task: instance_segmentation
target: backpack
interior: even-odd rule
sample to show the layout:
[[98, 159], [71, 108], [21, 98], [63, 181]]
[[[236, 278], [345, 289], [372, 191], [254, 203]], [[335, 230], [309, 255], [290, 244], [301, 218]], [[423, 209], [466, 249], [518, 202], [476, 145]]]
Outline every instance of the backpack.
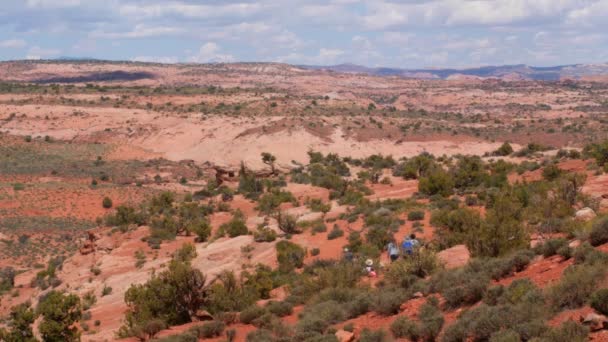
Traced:
[[405, 252], [406, 253], [411, 255], [413, 253], [414, 245], [413, 240], [409, 239], [405, 239], [402, 244], [402, 248]]

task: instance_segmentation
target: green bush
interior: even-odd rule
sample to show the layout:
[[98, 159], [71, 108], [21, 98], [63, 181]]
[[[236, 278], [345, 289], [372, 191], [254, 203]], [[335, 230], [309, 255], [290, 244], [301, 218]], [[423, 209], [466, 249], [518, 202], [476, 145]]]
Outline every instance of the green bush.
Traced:
[[407, 219], [411, 221], [418, 221], [423, 220], [425, 215], [424, 211], [412, 211], [408, 213]]
[[327, 238], [328, 240], [332, 240], [343, 236], [345, 232], [336, 225], [334, 225], [333, 229], [328, 233]]
[[419, 182], [418, 187], [419, 192], [428, 196], [439, 195], [446, 197], [453, 193], [454, 183], [451, 176], [446, 172], [439, 168], [431, 172], [428, 176], [420, 178]]
[[134, 284], [126, 291], [124, 300], [128, 307], [125, 317], [125, 323], [118, 332], [121, 337], [133, 336], [144, 327], [146, 323], [155, 319], [170, 325], [184, 324], [191, 321], [191, 317], [208, 299], [208, 294], [204, 285], [206, 279], [200, 271], [191, 267], [189, 263], [175, 260], [171, 261], [167, 270], [155, 275], [144, 284]]
[[254, 241], [259, 242], [271, 242], [275, 240], [276, 240], [277, 236], [276, 232], [270, 228], [269, 227], [261, 226], [255, 231], [253, 235], [254, 237]]
[[419, 314], [420, 324], [420, 333], [424, 340], [429, 341], [435, 341], [440, 332], [442, 328], [444, 323], [444, 319], [442, 314], [438, 307], [438, 301], [434, 301], [430, 299], [420, 308]]
[[592, 224], [592, 229], [589, 236], [589, 240], [592, 246], [598, 246], [607, 242], [608, 242], [608, 217], [602, 217]]
[[590, 300], [590, 304], [592, 308], [604, 315], [608, 315], [608, 289], [599, 289], [593, 293]]
[[542, 172], [543, 178], [549, 181], [555, 180], [556, 179], [560, 177], [560, 176], [563, 172], [555, 163], [551, 163], [544, 168]]
[[271, 313], [279, 317], [282, 317], [290, 315], [293, 313], [293, 305], [287, 302], [281, 301], [283, 302], [272, 301], [267, 304], [266, 309]]
[[266, 309], [265, 308], [254, 305], [242, 311], [239, 315], [239, 320], [240, 322], [245, 324], [249, 324], [266, 313]]
[[540, 244], [535, 248], [537, 252], [545, 257], [549, 257], [557, 254], [557, 251], [564, 246], [567, 246], [568, 242], [565, 238], [555, 238], [547, 240], [541, 244]]
[[265, 329], [260, 329], [258, 330], [252, 331], [247, 334], [246, 338], [246, 342], [271, 342], [275, 340], [271, 332]]
[[102, 203], [103, 208], [107, 209], [111, 208], [113, 204], [112, 200], [108, 197], [104, 197]]
[[514, 151], [512, 147], [508, 142], [504, 142], [493, 154], [497, 156], [507, 156], [513, 153], [513, 151]]
[[243, 215], [236, 212], [234, 216], [229, 222], [225, 223], [220, 226], [220, 230], [225, 232], [232, 238], [243, 235], [247, 235], [249, 232], [247, 227], [245, 223]]
[[551, 329], [543, 336], [542, 341], [553, 342], [584, 342], [588, 340], [589, 329], [573, 321], [569, 320], [561, 324], [559, 327]]
[[225, 323], [218, 321], [211, 321], [203, 324], [194, 328], [189, 330], [197, 333], [197, 337], [202, 338], [210, 338], [217, 337], [221, 336], [225, 328]]
[[306, 250], [294, 243], [284, 240], [278, 242], [275, 246], [277, 253], [277, 258], [279, 265], [279, 271], [286, 273], [292, 272], [294, 269], [303, 267], [304, 262], [304, 258], [306, 255]]
[[316, 256], [320, 254], [320, 249], [318, 248], [312, 248], [310, 252], [311, 257], [312, 256]]
[[389, 341], [389, 339], [387, 333], [383, 330], [370, 330], [366, 328], [364, 329], [363, 329], [359, 338], [359, 342], [385, 342]]
[[38, 314], [43, 317], [39, 325], [38, 330], [44, 341], [80, 341], [80, 333], [75, 323], [81, 319], [82, 313], [80, 299], [78, 296], [71, 294], [66, 294], [55, 291], [51, 291], [44, 296], [41, 300], [37, 308]]
[[277, 209], [283, 203], [297, 203], [295, 198], [291, 192], [277, 189], [273, 189], [272, 191], [267, 193], [260, 197], [257, 209], [261, 212], [268, 215]]
[[606, 273], [605, 267], [601, 265], [584, 265], [573, 265], [568, 267], [565, 271], [562, 277], [558, 283], [549, 289], [548, 296], [549, 300], [553, 307], [557, 309], [568, 308], [577, 308], [585, 304], [597, 287], [598, 282], [602, 279]]
[[399, 311], [402, 303], [407, 299], [403, 291], [398, 289], [394, 290], [383, 289], [375, 292], [372, 297], [372, 310], [380, 314], [387, 316], [397, 314]]
[[419, 340], [421, 336], [420, 328], [418, 324], [412, 321], [405, 316], [400, 316], [391, 324], [390, 329], [393, 335], [397, 338], [408, 338], [409, 340], [414, 342]]
[[520, 336], [517, 332], [513, 330], [508, 329], [506, 330], [502, 330], [495, 333], [491, 335], [489, 342], [518, 342], [522, 341], [522, 340]]

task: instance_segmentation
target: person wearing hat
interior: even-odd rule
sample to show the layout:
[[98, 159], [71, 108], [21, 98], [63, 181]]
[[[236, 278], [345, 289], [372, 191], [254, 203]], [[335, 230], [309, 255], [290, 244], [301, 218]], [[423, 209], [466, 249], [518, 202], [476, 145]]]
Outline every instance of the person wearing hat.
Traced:
[[371, 259], [367, 259], [365, 262], [366, 267], [365, 268], [366, 271], [369, 277], [376, 277], [377, 275], [374, 269], [373, 264], [373, 260]]
[[346, 247], [345, 247], [343, 251], [343, 256], [344, 260], [349, 261], [347, 262], [352, 262], [354, 258], [354, 256], [352, 252]]

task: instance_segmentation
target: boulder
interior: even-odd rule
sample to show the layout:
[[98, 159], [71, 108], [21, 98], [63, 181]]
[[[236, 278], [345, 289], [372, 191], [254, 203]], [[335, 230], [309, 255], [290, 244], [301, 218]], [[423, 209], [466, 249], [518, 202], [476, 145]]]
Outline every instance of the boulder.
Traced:
[[585, 221], [589, 221], [596, 217], [596, 214], [593, 209], [589, 208], [590, 207], [586, 207], [579, 210], [575, 213], [575, 218], [578, 220]]
[[335, 334], [339, 342], [350, 342], [354, 341], [355, 337], [354, 333], [343, 330], [338, 330]]
[[213, 316], [207, 311], [205, 310], [199, 309], [194, 315], [193, 320], [198, 321], [210, 321], [214, 320]]
[[581, 316], [580, 318], [580, 322], [585, 325], [589, 327], [591, 331], [596, 331], [606, 329], [608, 329], [608, 319], [606, 316], [594, 313], [590, 313], [585, 316]]
[[438, 259], [443, 263], [446, 269], [451, 269], [461, 267], [467, 264], [470, 259], [470, 253], [468, 249], [465, 245], [456, 245], [452, 247], [439, 252], [437, 255]]

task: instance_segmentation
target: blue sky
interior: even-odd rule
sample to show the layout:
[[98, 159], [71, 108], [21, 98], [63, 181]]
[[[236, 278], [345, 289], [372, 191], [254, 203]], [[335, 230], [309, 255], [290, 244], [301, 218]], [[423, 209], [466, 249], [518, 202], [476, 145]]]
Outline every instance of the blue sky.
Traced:
[[239, 0], [177, 0], [171, 1], [149, 0], [3, 0], [0, 9], [0, 60], [51, 58], [63, 56], [90, 57], [102, 59], [168, 62], [202, 62], [263, 61], [325, 65], [349, 62], [370, 66], [384, 66], [408, 68], [435, 67], [464, 67], [521, 63], [538, 66], [578, 63], [608, 63], [608, 0], [325, 0]]

